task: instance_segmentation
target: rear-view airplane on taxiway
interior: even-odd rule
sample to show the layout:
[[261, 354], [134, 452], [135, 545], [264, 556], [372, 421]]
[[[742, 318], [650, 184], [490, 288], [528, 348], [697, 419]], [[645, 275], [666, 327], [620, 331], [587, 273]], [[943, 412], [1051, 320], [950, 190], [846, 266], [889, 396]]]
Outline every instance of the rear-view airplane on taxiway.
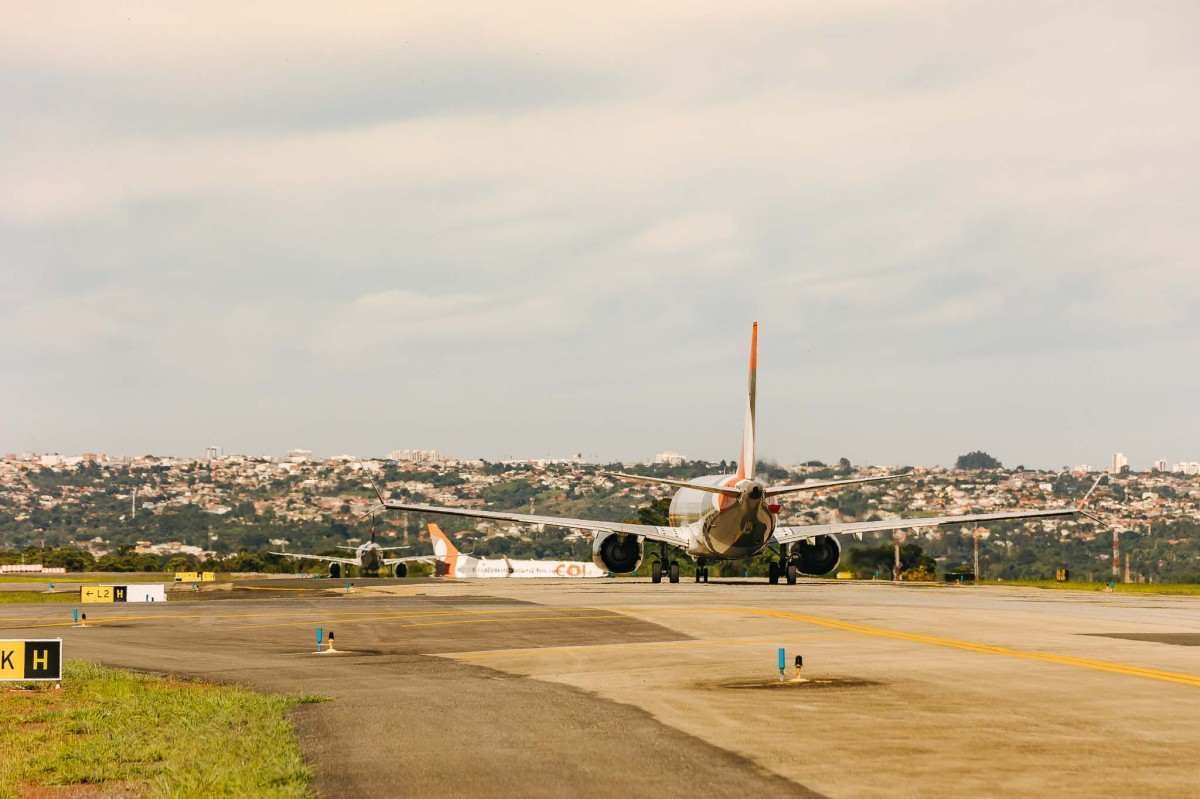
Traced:
[[328, 564], [329, 576], [335, 579], [348, 576], [348, 568], [358, 568], [361, 577], [378, 577], [380, 573], [390, 571], [395, 577], [402, 578], [407, 576], [407, 564], [414, 562], [433, 562], [434, 558], [428, 555], [391, 558], [386, 557], [386, 551], [409, 548], [404, 546], [381, 546], [375, 542], [375, 535], [373, 531], [370, 540], [356, 547], [338, 545], [338, 549], [354, 551], [354, 557], [343, 557], [281, 552], [271, 552], [270, 554], [296, 559], [320, 561]]
[[777, 500], [781, 495], [904, 477], [893, 475], [770, 486], [755, 478], [755, 417], [758, 322], [752, 328], [746, 415], [736, 474], [703, 476], [687, 481], [606, 472], [608, 476], [621, 480], [667, 485], [678, 488], [670, 504], [669, 527], [415, 504], [380, 498], [386, 509], [449, 515], [585, 530], [593, 533], [593, 561], [598, 568], [617, 574], [634, 572], [643, 561], [645, 541], [660, 544], [659, 558], [652, 563], [652, 581], [660, 583], [665, 572], [672, 584], [679, 581], [679, 567], [671, 552], [679, 549], [697, 562], [696, 579], [707, 582], [709, 562], [747, 558], [773, 547], [779, 558], [769, 565], [769, 582], [795, 584], [798, 574], [820, 576], [834, 569], [842, 556], [838, 535], [1017, 519], [1069, 517], [1081, 512], [1075, 508], [999, 511], [994, 513], [780, 527], [777, 522], [781, 507]]

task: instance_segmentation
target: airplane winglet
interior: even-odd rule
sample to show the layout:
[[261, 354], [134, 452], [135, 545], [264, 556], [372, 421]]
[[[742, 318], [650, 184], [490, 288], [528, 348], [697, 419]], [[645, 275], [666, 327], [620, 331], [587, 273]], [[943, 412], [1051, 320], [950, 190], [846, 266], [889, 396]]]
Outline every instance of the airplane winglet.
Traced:
[[1085, 494], [1083, 498], [1079, 502], [1077, 506], [1081, 511], [1086, 505], [1092, 495], [1100, 484], [1108, 475], [1101, 473], [1096, 479], [1093, 484]]
[[377, 497], [382, 505], [386, 506], [386, 500], [385, 500], [381, 490], [378, 485], [373, 478], [369, 477], [369, 480], [375, 492]]

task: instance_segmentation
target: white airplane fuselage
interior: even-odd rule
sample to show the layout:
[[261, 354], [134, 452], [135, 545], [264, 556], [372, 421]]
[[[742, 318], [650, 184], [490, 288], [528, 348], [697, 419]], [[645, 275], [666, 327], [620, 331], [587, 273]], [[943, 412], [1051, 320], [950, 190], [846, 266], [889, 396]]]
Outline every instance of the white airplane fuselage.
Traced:
[[670, 502], [669, 517], [671, 527], [686, 527], [689, 531], [688, 555], [710, 559], [737, 559], [751, 557], [765, 549], [776, 527], [778, 506], [769, 504], [765, 494], [765, 486], [756, 480], [739, 478], [735, 475], [708, 475], [688, 481], [696, 485], [735, 488], [741, 493], [738, 497], [709, 493], [696, 489], [680, 488]]
[[383, 560], [384, 556], [382, 548], [377, 544], [373, 542], [366, 542], [359, 546], [355, 551], [358, 567], [362, 574], [369, 574], [378, 573], [383, 567]]
[[565, 561], [516, 560], [505, 558], [486, 559], [460, 554], [446, 561], [447, 567], [446, 575], [461, 579], [480, 578], [582, 578], [607, 577], [608, 573], [589, 562]]

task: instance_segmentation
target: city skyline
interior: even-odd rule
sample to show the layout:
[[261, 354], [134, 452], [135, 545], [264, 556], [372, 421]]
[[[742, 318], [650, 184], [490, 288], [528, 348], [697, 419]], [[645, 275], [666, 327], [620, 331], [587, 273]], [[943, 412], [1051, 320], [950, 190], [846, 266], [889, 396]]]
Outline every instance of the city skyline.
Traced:
[[[394, 449], [385, 453], [318, 452], [305, 448], [291, 448], [283, 452], [252, 452], [209, 445], [202, 453], [156, 452], [111, 453], [96, 449], [79, 452], [62, 452], [6, 451], [0, 446], [0, 460], [39, 460], [47, 466], [73, 465], [89, 461], [118, 462], [148, 458], [190, 461], [248, 459], [263, 459], [281, 462], [379, 461], [440, 464], [450, 462], [484, 461], [494, 463], [570, 464], [575, 463], [593, 465], [618, 462], [646, 465], [681, 465], [689, 462], [736, 463], [735, 459], [686, 454], [671, 450], [660, 451], [652, 455], [605, 459], [586, 453], [524, 455], [509, 453], [497, 457], [468, 453], [444, 452], [438, 448], [422, 449], [416, 448]], [[1200, 461], [1176, 460], [1161, 458], [1146, 462], [1128, 458], [1123, 452], [1112, 453], [1106, 467], [1088, 463], [1037, 464], [1024, 461], [1002, 462], [1003, 469], [1010, 470], [1022, 467], [1039, 471], [1103, 472], [1116, 474], [1123, 471], [1176, 473], [1190, 475], [1200, 474]], [[876, 461], [851, 461], [855, 467], [910, 466], [921, 468], [953, 468], [956, 457], [950, 461], [941, 463], [888, 463]], [[813, 461], [836, 466], [839, 457], [816, 458], [803, 457], [765, 460], [782, 466], [800, 466]]]

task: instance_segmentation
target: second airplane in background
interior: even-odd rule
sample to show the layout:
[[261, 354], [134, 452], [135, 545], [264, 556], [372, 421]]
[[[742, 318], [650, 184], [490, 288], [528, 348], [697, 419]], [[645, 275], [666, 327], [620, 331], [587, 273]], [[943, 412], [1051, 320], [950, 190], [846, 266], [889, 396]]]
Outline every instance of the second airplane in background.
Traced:
[[841, 545], [837, 535], [1016, 519], [1070, 517], [1079, 512], [1075, 507], [1037, 510], [1007, 510], [993, 513], [795, 526], [777, 526], [781, 506], [776, 498], [782, 495], [901, 477], [897, 475], [769, 486], [755, 477], [756, 440], [755, 419], [758, 323], [752, 329], [745, 424], [736, 474], [705, 476], [686, 481], [613, 473], [608, 476], [621, 480], [673, 486], [678, 489], [670, 503], [670, 526], [659, 526], [414, 504], [380, 498], [387, 509], [463, 516], [593, 531], [593, 561], [597, 567], [615, 573], [633, 573], [643, 561], [645, 541], [658, 542], [661, 556], [652, 564], [652, 580], [659, 583], [665, 572], [672, 584], [679, 581], [679, 565], [672, 557], [673, 550], [681, 550], [697, 562], [696, 579], [707, 581], [710, 561], [746, 559], [773, 547], [779, 558], [770, 564], [769, 581], [795, 583], [799, 574], [818, 576], [831, 572], [840, 561]]
[[435, 569], [437, 576], [462, 579], [475, 578], [591, 578], [608, 576], [608, 572], [592, 563], [579, 561], [520, 560], [504, 557], [489, 559], [461, 553], [450, 538], [435, 523], [428, 523], [428, 528], [435, 557]]

